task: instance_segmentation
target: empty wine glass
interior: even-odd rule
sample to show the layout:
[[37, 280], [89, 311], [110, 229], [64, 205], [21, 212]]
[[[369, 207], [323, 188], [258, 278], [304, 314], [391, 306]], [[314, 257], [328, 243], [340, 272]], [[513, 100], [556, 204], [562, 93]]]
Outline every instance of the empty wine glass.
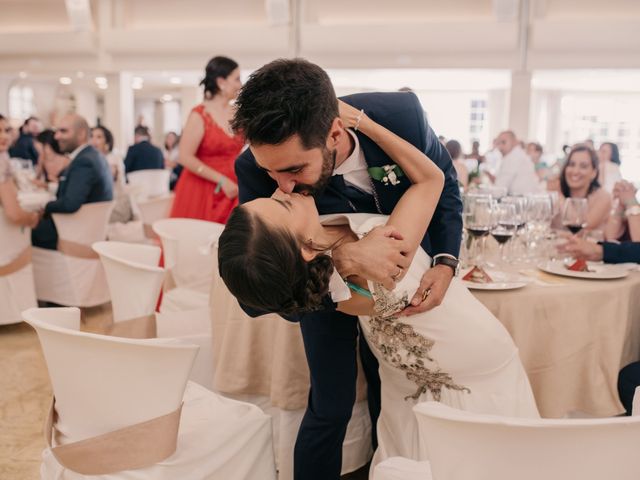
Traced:
[[588, 204], [586, 198], [574, 198], [570, 197], [570, 198], [565, 199], [562, 212], [562, 224], [574, 235], [580, 232], [586, 225], [587, 220]]

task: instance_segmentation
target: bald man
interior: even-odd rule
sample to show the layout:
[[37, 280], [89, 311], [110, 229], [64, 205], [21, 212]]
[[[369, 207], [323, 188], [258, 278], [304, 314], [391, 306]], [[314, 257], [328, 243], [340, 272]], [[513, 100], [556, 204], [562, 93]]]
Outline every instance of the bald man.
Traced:
[[540, 191], [539, 179], [535, 171], [535, 168], [531, 160], [520, 145], [514, 132], [508, 130], [501, 132], [497, 138], [497, 147], [502, 155], [502, 159], [499, 170], [496, 176], [495, 186], [506, 187], [509, 195], [523, 195]]
[[55, 136], [63, 153], [68, 154], [71, 161], [68, 167], [60, 173], [56, 200], [49, 202], [45, 207], [42, 220], [32, 232], [32, 244], [38, 247], [56, 250], [58, 238], [56, 229], [51, 217], [51, 213], [75, 213], [83, 204], [96, 202], [109, 201], [113, 199], [113, 180], [106, 160], [96, 149], [89, 145], [90, 130], [88, 124], [84, 118], [76, 114], [69, 114], [60, 119]]

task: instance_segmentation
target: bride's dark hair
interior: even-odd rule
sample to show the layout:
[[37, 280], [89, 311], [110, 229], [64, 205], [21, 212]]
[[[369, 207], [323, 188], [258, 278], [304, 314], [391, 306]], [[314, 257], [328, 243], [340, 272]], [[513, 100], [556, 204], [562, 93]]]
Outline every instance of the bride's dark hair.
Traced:
[[218, 262], [220, 275], [230, 292], [244, 305], [263, 311], [287, 315], [316, 310], [322, 306], [324, 297], [329, 293], [329, 282], [334, 266], [329, 255], [321, 253], [308, 263], [301, 254], [301, 241], [284, 229], [276, 228], [262, 221], [257, 215], [252, 215], [244, 206], [238, 206], [233, 211], [218, 242]]

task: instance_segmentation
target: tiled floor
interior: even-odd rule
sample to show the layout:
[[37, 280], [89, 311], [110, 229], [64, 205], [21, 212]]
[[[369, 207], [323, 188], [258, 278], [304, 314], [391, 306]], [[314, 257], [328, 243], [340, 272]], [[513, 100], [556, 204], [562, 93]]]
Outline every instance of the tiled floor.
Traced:
[[[42, 432], [44, 417], [51, 398], [51, 388], [46, 368], [36, 333], [27, 323], [0, 326], [0, 480], [34, 480], [39, 478], [40, 455], [45, 444]], [[86, 331], [100, 332], [105, 326], [111, 324], [111, 314], [110, 305], [84, 310], [82, 329]], [[343, 480], [367, 480], [368, 466], [343, 477]]]

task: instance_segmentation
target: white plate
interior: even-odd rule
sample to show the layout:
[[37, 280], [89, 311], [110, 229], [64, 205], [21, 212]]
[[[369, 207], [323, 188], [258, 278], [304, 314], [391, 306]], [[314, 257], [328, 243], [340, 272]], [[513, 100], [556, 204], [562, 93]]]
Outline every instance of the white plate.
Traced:
[[577, 278], [592, 279], [597, 279], [601, 280], [606, 279], [617, 279], [626, 277], [629, 272], [626, 268], [615, 265], [590, 262], [587, 262], [588, 266], [591, 271], [587, 272], [581, 272], [568, 270], [563, 262], [560, 259], [537, 265], [539, 269], [545, 272], [557, 275]]
[[[463, 285], [470, 289], [481, 290], [509, 290], [521, 288], [525, 286], [531, 282], [531, 280], [516, 274], [487, 269], [487, 273], [494, 280], [490, 283], [479, 283], [462, 280]], [[460, 276], [463, 277], [467, 274], [469, 270], [467, 270]]]
[[500, 282], [483, 283], [479, 283], [467, 281], [461, 281], [468, 289], [483, 290], [509, 290], [521, 288], [525, 286], [530, 282], [526, 281]]

